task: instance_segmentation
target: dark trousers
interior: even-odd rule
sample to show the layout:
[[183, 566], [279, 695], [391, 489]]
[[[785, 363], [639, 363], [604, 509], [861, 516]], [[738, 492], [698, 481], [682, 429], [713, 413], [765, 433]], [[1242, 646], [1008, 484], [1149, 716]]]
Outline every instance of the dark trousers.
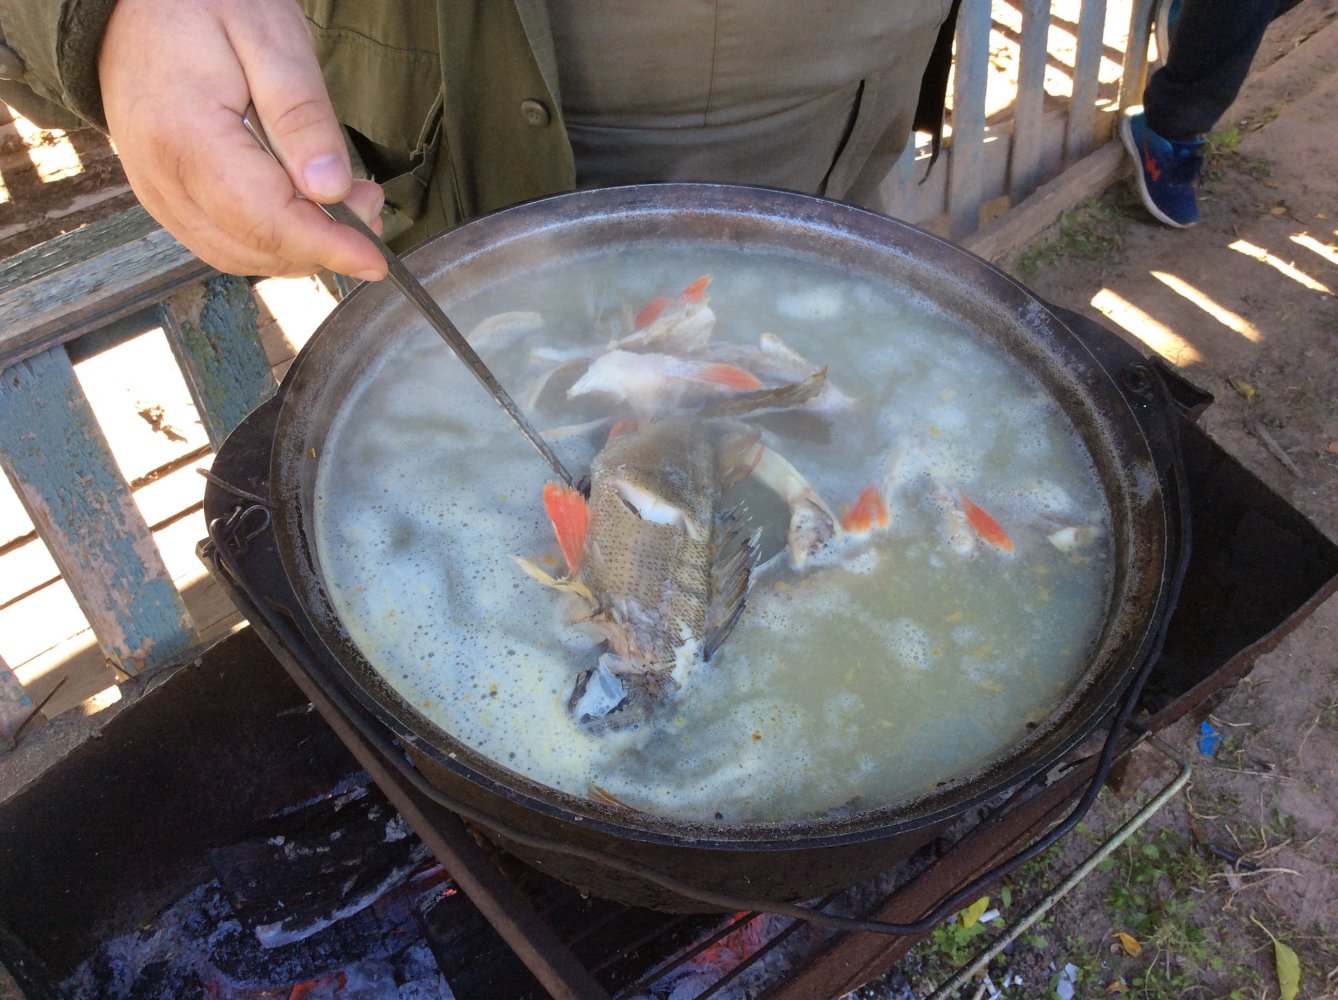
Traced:
[[1151, 75], [1145, 88], [1143, 101], [1148, 127], [1166, 139], [1191, 141], [1210, 131], [1238, 95], [1270, 20], [1295, 6], [1301, 0], [1183, 0], [1165, 65]]

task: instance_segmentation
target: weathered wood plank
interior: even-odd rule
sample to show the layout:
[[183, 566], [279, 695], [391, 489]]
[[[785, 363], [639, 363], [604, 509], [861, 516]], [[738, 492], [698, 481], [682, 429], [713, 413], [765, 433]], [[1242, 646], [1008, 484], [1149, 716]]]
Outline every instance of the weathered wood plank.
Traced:
[[[952, 150], [946, 147], [941, 157], [923, 184], [918, 184], [905, 191], [907, 201], [889, 214], [914, 224], [924, 225], [938, 232], [947, 233], [946, 199], [947, 179]], [[984, 132], [980, 191], [982, 204], [1006, 194], [1007, 170], [1012, 142], [1010, 121], [987, 127]], [[1062, 161], [1066, 119], [1061, 111], [1052, 111], [1043, 115], [1037, 134], [1041, 175], [1048, 177], [1058, 171]], [[926, 157], [922, 157], [918, 170], [923, 171]]]
[[1121, 109], [1141, 104], [1148, 66], [1148, 51], [1151, 15], [1154, 0], [1132, 0], [1130, 22], [1118, 102]]
[[1079, 17], [1078, 33], [1073, 74], [1073, 87], [1065, 145], [1065, 159], [1070, 162], [1078, 160], [1090, 153], [1097, 145], [1096, 132], [1097, 101], [1100, 83], [1099, 75], [1104, 51], [1104, 33], [1108, 0], [1083, 0]]
[[1050, 17], [1049, 0], [1022, 0], [1022, 26], [1019, 39], [1020, 57], [1016, 95], [1014, 101], [1014, 119], [1009, 170], [1008, 194], [1013, 205], [1018, 203], [1041, 183], [1041, 158], [1042, 148], [1040, 132], [1043, 122], [1044, 83], [1048, 56], [1047, 46]]
[[981, 195], [983, 148], [990, 36], [992, 20], [989, 0], [964, 0], [960, 9], [955, 49], [951, 144], [952, 152], [948, 174], [948, 197], [951, 234], [957, 238], [978, 228]]
[[276, 388], [258, 331], [257, 308], [250, 284], [245, 279], [220, 274], [206, 282], [181, 291], [165, 302], [159, 312], [162, 326], [190, 390], [212, 446], [217, 449], [245, 415], [271, 395]]
[[155, 223], [142, 208], [133, 208], [122, 214], [63, 235], [0, 263], [0, 367], [6, 366], [53, 345], [63, 343], [159, 301], [178, 290], [215, 273]]
[[[917, 186], [923, 172], [923, 166], [928, 163], [927, 155], [922, 162], [914, 132], [900, 157], [881, 186], [880, 192], [885, 210], [894, 218], [909, 219], [909, 213], [916, 200]], [[944, 166], [940, 160], [939, 167]]]
[[1040, 187], [1029, 197], [993, 223], [962, 241], [966, 248], [992, 262], [1002, 264], [1057, 220], [1062, 213], [1071, 209], [1085, 199], [1099, 194], [1127, 170], [1128, 164], [1122, 143], [1112, 141]]
[[64, 349], [56, 346], [6, 368], [0, 378], [0, 463], [92, 627], [107, 658], [128, 674], [167, 662], [197, 647], [200, 638], [178, 593], [74, 375]]

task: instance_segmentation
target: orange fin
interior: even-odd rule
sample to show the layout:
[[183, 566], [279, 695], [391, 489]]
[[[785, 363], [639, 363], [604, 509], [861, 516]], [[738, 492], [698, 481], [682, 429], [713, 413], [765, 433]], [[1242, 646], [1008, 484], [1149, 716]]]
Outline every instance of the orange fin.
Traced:
[[984, 541], [1003, 552], [1012, 552], [1014, 547], [1011, 538], [990, 514], [963, 495], [959, 494], [963, 509], [969, 524]]
[[677, 302], [698, 302], [703, 300], [705, 292], [711, 281], [711, 276], [703, 275], [682, 290], [677, 297]]
[[544, 507], [553, 525], [557, 540], [573, 577], [579, 570], [584, 558], [584, 546], [589, 526], [589, 511], [586, 499], [578, 490], [548, 481], [544, 487]]
[[605, 443], [615, 438], [636, 431], [644, 423], [641, 420], [629, 418], [619, 418], [614, 421], [610, 427]]
[[639, 331], [647, 327], [657, 319], [668, 305], [671, 300], [667, 297], [660, 297], [649, 301], [636, 315], [634, 321], [634, 329]]
[[887, 528], [890, 516], [888, 508], [879, 490], [872, 485], [865, 488], [847, 511], [841, 521], [842, 528], [847, 532], [857, 534], [867, 534], [875, 528]]
[[762, 387], [761, 381], [751, 373], [734, 365], [722, 363], [704, 363], [700, 364], [689, 364], [675, 374], [688, 381], [713, 384], [743, 391], [754, 390]]

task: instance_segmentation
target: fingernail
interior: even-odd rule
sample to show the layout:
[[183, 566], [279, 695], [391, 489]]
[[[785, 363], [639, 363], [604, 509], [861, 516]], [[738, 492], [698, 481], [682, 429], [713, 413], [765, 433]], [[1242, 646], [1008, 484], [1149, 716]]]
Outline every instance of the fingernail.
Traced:
[[347, 193], [351, 180], [350, 173], [342, 158], [335, 154], [329, 154], [310, 161], [303, 169], [303, 179], [308, 192], [314, 196], [332, 199], [342, 197]]
[[368, 269], [362, 271], [352, 272], [349, 276], [358, 280], [365, 281], [378, 281], [385, 277], [385, 272], [377, 269]]

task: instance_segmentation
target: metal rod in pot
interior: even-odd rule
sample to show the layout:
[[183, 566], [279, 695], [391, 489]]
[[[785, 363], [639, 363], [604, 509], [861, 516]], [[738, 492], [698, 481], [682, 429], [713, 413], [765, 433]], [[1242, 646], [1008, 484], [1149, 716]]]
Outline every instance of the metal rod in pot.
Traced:
[[[371, 241], [387, 262], [389, 279], [416, 307], [432, 327], [446, 342], [485, 389], [511, 418], [567, 486], [574, 487], [575, 481], [551, 447], [527, 418], [481, 358], [420, 282], [393, 251], [367, 226], [345, 202], [326, 204], [314, 203], [335, 222], [352, 227]], [[248, 104], [242, 119], [244, 125], [261, 146], [277, 160], [278, 156], [269, 140], [253, 104]]]

